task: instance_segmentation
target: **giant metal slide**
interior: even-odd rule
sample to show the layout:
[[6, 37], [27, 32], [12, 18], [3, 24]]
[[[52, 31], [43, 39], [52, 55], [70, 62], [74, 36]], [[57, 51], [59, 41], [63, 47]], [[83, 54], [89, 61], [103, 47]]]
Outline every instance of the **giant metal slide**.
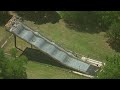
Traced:
[[21, 22], [20, 21], [16, 21], [9, 29], [8, 31], [11, 32], [11, 33], [25, 41], [34, 46], [41, 51], [47, 55], [48, 55], [53, 58], [53, 59], [66, 66], [77, 71], [81, 72], [85, 74], [91, 75], [95, 75], [95, 74], [98, 69], [98, 67], [96, 67], [88, 63], [81, 61], [83, 60], [77, 60], [79, 59], [72, 54], [73, 53], [68, 52], [54, 43], [38, 33], [34, 31], [30, 28]]

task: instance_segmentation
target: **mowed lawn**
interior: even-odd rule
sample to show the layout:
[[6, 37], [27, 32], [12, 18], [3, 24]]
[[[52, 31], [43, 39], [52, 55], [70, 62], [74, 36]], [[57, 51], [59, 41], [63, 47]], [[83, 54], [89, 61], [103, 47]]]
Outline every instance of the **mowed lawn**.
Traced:
[[0, 26], [0, 45], [2, 45], [5, 41], [11, 34], [5, 31], [5, 28]]
[[40, 63], [31, 61], [29, 61], [27, 67], [27, 74], [29, 79], [86, 79], [88, 78], [78, 75], [74, 74], [70, 72], [69, 71], [69, 70], [62, 68], [47, 64]]
[[62, 21], [64, 20], [60, 20], [59, 22], [54, 24], [50, 23], [43, 24], [39, 25], [38, 24], [34, 24], [34, 22], [26, 21], [24, 21], [24, 23], [40, 33], [41, 34], [60, 45], [60, 46], [65, 48], [66, 50], [70, 50], [74, 52], [79, 54], [80, 56], [84, 56], [89, 57], [93, 59], [96, 59], [104, 62], [106, 58], [106, 56], [110, 56], [116, 54], [116, 52], [110, 48], [108, 44], [106, 43], [107, 39], [107, 38], [103, 37], [105, 36], [105, 32], [102, 32], [93, 34], [81, 32], [78, 32], [67, 27], [66, 26], [64, 22]]
[[0, 41], [4, 38], [5, 32], [4, 28], [2, 27], [0, 27]]

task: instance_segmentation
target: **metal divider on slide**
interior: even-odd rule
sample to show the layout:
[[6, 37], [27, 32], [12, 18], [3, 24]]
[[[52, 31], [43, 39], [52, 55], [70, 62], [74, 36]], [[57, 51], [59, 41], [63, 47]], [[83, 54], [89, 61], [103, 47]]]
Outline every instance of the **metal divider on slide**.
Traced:
[[53, 58], [53, 59], [66, 66], [77, 71], [81, 72], [85, 74], [91, 75], [95, 75], [96, 73], [99, 69], [99, 68], [89, 63], [87, 63], [81, 60], [78, 60], [77, 57], [76, 59], [74, 55], [73, 57], [71, 53], [70, 55], [70, 52], [65, 51], [65, 50], [54, 43], [50, 41], [46, 38], [38, 33], [35, 32], [27, 26], [23, 24], [23, 23], [19, 21], [15, 21], [15, 23], [9, 28], [11, 29], [7, 30], [16, 36], [22, 39], [30, 44], [34, 46], [41, 51], [47, 55], [48, 55]]

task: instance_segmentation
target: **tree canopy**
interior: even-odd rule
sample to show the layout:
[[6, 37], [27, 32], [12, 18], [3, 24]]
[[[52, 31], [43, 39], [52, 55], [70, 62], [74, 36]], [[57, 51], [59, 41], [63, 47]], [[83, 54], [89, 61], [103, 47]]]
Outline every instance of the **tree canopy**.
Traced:
[[28, 60], [25, 56], [17, 57], [15, 56], [16, 54], [15, 55], [16, 51], [17, 50], [13, 49], [10, 51], [12, 52], [11, 55], [12, 57], [7, 56], [7, 58], [4, 54], [4, 51], [0, 49], [0, 60], [1, 72], [1, 76], [5, 79], [26, 79], [27, 78], [26, 69], [27, 60]]
[[101, 72], [98, 73], [98, 77], [96, 78], [103, 79], [120, 79], [120, 70], [119, 72], [120, 68], [120, 55], [115, 55], [112, 57], [107, 57], [105, 66], [103, 67]]
[[116, 23], [113, 23], [110, 27], [108, 32], [107, 33], [108, 39], [109, 37], [108, 41], [111, 47], [117, 51], [119, 52], [120, 50], [120, 23], [116, 22], [118, 23], [114, 22]]
[[[109, 26], [113, 23], [111, 22], [115, 22], [119, 21], [120, 17], [119, 18], [120, 12], [118, 11], [61, 11], [60, 13], [61, 17], [65, 20], [67, 24], [73, 26], [71, 27], [75, 27], [77, 26], [76, 30], [77, 29], [79, 31], [81, 31], [80, 27], [81, 28], [82, 28], [84, 32], [86, 29], [87, 28], [89, 29], [86, 31], [91, 32], [92, 32], [93, 28], [95, 33], [96, 32], [105, 31], [108, 30]], [[97, 31], [97, 27], [100, 27], [98, 28], [101, 30]]]

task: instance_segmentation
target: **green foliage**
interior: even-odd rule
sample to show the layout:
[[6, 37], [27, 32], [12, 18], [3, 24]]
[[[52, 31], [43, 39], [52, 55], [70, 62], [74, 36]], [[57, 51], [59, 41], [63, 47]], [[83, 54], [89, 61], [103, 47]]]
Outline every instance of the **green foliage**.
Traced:
[[99, 22], [98, 15], [95, 11], [70, 11], [72, 12], [68, 11], [61, 11], [60, 14], [61, 16], [67, 24], [68, 26], [74, 28], [76, 30], [86, 32], [98, 32], [97, 28], [100, 28], [98, 27], [99, 25], [99, 24], [98, 20]]
[[98, 21], [100, 22], [102, 30], [103, 28], [105, 32], [107, 30], [108, 30], [112, 23], [114, 22], [118, 22], [120, 19], [119, 14], [120, 16], [120, 11], [101, 11], [96, 13], [99, 15], [97, 15], [98, 17]]
[[116, 23], [113, 23], [110, 27], [108, 33], [107, 31], [107, 35], [109, 38], [108, 43], [109, 41], [110, 46], [116, 50], [116, 51], [120, 51], [120, 22], [118, 23], [114, 22]]
[[[79, 28], [82, 28], [83, 31], [88, 31], [90, 32], [95, 31], [93, 32], [107, 31], [109, 27], [114, 22], [118, 22], [120, 18], [119, 15], [120, 15], [120, 11], [70, 11], [72, 12], [68, 11], [61, 11], [60, 13], [61, 17], [65, 20], [68, 25], [74, 27], [79, 31], [82, 30]], [[99, 30], [96, 29], [98, 28]]]
[[101, 79], [120, 79], [120, 71], [119, 73], [120, 67], [120, 55], [114, 55], [114, 57], [107, 57], [106, 61], [106, 65], [102, 68], [102, 71], [98, 73], [98, 78]]
[[12, 57], [15, 58], [16, 58], [17, 50], [16, 48], [12, 48], [10, 51]]
[[19, 58], [15, 59], [11, 59], [6, 62], [5, 63], [5, 64], [2, 70], [2, 74], [4, 79], [26, 79], [27, 78], [26, 69], [25, 65], [26, 65], [27, 60], [28, 59], [22, 56]]
[[95, 19], [96, 17], [95, 18], [96, 13], [91, 11], [78, 11], [80, 12], [76, 11], [70, 11], [72, 12], [66, 11], [64, 11], [60, 13], [60, 14], [64, 20], [72, 23], [79, 24], [83, 24], [81, 23], [85, 24], [89, 24], [87, 23], [91, 24], [90, 22], [93, 22], [92, 24], [96, 24], [94, 22], [93, 21], [97, 20]]
[[120, 23], [113, 23], [110, 27], [110, 28], [107, 34], [108, 34], [108, 35], [111, 39], [112, 40], [120, 40]]
[[4, 79], [26, 79], [27, 78], [26, 69], [26, 65], [28, 60], [25, 56], [17, 57], [16, 56], [16, 49], [12, 48], [14, 49], [11, 49], [11, 51], [12, 57], [5, 57], [3, 50], [0, 49], [0, 63], [2, 59], [1, 68], [1, 74]]

